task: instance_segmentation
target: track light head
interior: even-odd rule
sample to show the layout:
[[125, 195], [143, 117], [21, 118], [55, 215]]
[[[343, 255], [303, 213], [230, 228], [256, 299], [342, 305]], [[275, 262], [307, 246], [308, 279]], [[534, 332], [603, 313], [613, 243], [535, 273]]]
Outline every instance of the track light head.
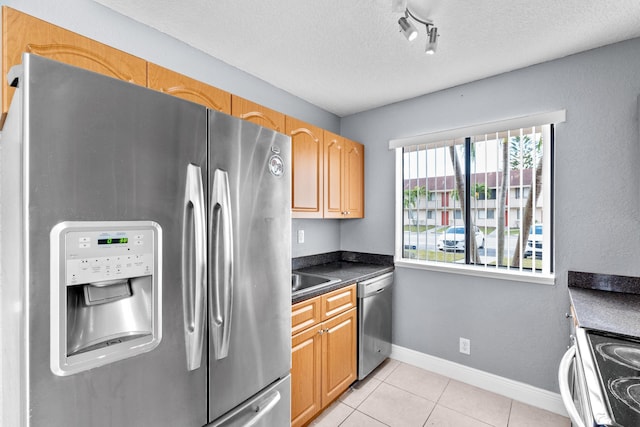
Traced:
[[437, 27], [433, 26], [431, 26], [431, 28], [427, 30], [428, 38], [425, 53], [431, 55], [435, 54], [437, 48], [438, 36], [437, 31]]
[[412, 23], [408, 21], [406, 17], [401, 17], [398, 21], [399, 27], [400, 25], [400, 30], [405, 37], [410, 41], [414, 40], [418, 34], [417, 30]]
[[[424, 19], [416, 16], [407, 6], [404, 11], [405, 15], [398, 20], [401, 32], [406, 37], [408, 41], [412, 41], [417, 37], [418, 33], [415, 27], [409, 19], [410, 18], [426, 26], [427, 42], [425, 53], [431, 55], [435, 54], [437, 48], [438, 36], [438, 30], [433, 21], [429, 19]], [[392, 0], [394, 10], [400, 5], [403, 0]]]

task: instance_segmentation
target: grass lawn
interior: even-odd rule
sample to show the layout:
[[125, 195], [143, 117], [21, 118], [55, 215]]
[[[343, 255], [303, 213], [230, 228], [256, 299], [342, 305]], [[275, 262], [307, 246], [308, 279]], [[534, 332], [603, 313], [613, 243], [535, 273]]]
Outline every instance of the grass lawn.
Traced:
[[[462, 261], [466, 258], [464, 252], [447, 252], [427, 250], [404, 250], [404, 258], [440, 262], [453, 262]], [[535, 259], [535, 267], [534, 264], [534, 260], [530, 258], [522, 260], [522, 268], [526, 270], [530, 270], [534, 267], [537, 271], [542, 269], [542, 259]], [[511, 261], [509, 258], [505, 257], [503, 263], [503, 267], [506, 267]], [[495, 261], [487, 264], [487, 265], [495, 265]]]

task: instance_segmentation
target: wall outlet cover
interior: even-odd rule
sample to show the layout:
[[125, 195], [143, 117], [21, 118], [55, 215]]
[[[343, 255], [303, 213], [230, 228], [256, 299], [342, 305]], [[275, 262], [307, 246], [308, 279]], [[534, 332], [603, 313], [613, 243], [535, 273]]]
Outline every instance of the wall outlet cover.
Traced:
[[459, 346], [459, 352], [465, 354], [470, 355], [470, 340], [465, 338], [460, 337]]

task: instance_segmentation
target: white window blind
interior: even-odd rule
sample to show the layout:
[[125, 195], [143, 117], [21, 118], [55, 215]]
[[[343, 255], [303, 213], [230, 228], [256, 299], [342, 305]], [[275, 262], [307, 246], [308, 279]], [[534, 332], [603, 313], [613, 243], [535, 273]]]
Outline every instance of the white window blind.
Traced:
[[456, 129], [391, 140], [388, 146], [397, 150], [397, 207], [396, 262], [413, 266], [417, 264], [439, 269], [452, 269], [471, 274], [481, 271], [495, 275], [509, 275], [525, 281], [537, 276], [544, 283], [553, 283], [552, 165], [553, 145], [553, 124], [565, 121], [565, 110]]

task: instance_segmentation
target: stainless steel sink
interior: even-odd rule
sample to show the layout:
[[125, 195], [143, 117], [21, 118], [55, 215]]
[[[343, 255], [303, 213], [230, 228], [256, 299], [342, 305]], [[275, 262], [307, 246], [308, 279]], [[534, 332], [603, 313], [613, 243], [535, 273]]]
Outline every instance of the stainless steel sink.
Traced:
[[292, 292], [304, 290], [321, 286], [331, 285], [340, 281], [340, 279], [333, 278], [325, 276], [307, 273], [293, 272], [292, 275]]

